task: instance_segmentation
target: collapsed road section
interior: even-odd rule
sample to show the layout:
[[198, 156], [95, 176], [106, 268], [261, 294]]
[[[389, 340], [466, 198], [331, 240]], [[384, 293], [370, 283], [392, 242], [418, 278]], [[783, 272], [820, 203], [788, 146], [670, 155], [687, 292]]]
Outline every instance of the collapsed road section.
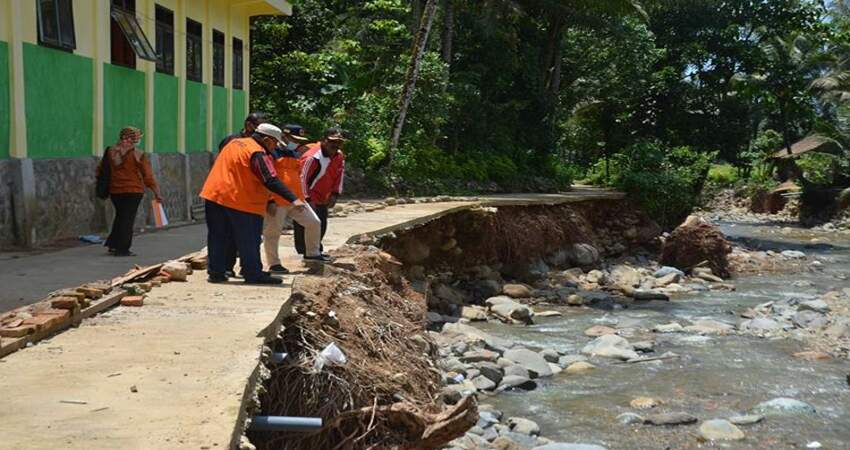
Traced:
[[[292, 315], [291, 276], [281, 288], [243, 286], [239, 284], [208, 285], [197, 271], [184, 283], [169, 283], [149, 292], [143, 308], [118, 308], [99, 314], [76, 327], [0, 360], [0, 390], [4, 398], [0, 421], [4, 444], [16, 448], [147, 448], [227, 448], [240, 446], [247, 419], [260, 412], [252, 407], [261, 372], [260, 362], [265, 345], [275, 346], [280, 337], [281, 325]], [[427, 223], [445, 215], [467, 209], [508, 205], [553, 204], [619, 199], [618, 193], [587, 189], [568, 194], [495, 197], [471, 201], [407, 204], [336, 219], [326, 240], [330, 249], [351, 241], [367, 241]], [[388, 399], [373, 397], [370, 404], [348, 403], [346, 411], [370, 406], [379, 412]], [[444, 415], [426, 411], [428, 420], [419, 424], [427, 429]], [[307, 311], [298, 310], [298, 316], [310, 317]], [[424, 389], [422, 399], [434, 392]], [[331, 424], [334, 417], [324, 417]]]

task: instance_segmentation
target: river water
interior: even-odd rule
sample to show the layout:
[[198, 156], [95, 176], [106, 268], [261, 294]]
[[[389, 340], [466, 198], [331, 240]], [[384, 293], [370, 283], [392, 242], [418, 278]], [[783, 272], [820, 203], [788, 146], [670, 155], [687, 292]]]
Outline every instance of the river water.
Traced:
[[[541, 381], [539, 389], [525, 393], [503, 393], [481, 401], [495, 406], [509, 416], [521, 416], [535, 421], [541, 426], [541, 435], [557, 441], [591, 443], [614, 449], [680, 449], [703, 448], [779, 449], [807, 448], [850, 449], [850, 387], [846, 378], [850, 367], [850, 360], [809, 361], [793, 358], [793, 353], [808, 349], [804, 342], [793, 339], [766, 339], [744, 336], [702, 336], [686, 333], [664, 334], [641, 333], [627, 338], [631, 341], [655, 339], [655, 353], [674, 352], [681, 358], [650, 363], [624, 364], [612, 360], [592, 359], [598, 369], [584, 374], [570, 375], [563, 373]], [[713, 291], [675, 298], [670, 302], [652, 302], [617, 311], [558, 308], [565, 316], [539, 319], [535, 325], [524, 327], [488, 323], [480, 326], [488, 332], [533, 346], [577, 353], [591, 339], [582, 335], [585, 329], [598, 324], [621, 328], [651, 329], [652, 325], [708, 318], [736, 325], [740, 312], [758, 304], [783, 298], [815, 298], [818, 294], [850, 286], [842, 277], [850, 276], [850, 239], [794, 229], [779, 234], [775, 225], [723, 223], [722, 228], [728, 237], [765, 250], [796, 249], [824, 262], [822, 271], [793, 274], [750, 276], [735, 279], [736, 291]], [[621, 413], [689, 412], [701, 420], [724, 418], [745, 413], [759, 403], [778, 397], [789, 397], [809, 403], [818, 411], [813, 415], [769, 416], [759, 424], [739, 426], [747, 437], [741, 441], [718, 443], [700, 441], [697, 425], [666, 427], [619, 424], [616, 418]], [[664, 403], [650, 412], [631, 409], [628, 402], [640, 395], [660, 400]], [[809, 280], [812, 287], [793, 287], [793, 281]], [[822, 243], [811, 245], [813, 237]]]

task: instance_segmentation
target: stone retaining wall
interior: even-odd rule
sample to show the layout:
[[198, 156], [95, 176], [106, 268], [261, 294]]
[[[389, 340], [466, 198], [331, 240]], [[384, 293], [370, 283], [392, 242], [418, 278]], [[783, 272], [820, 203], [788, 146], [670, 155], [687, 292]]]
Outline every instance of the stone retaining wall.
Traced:
[[[113, 217], [113, 208], [110, 201], [103, 201], [95, 197], [95, 173], [100, 157], [82, 157], [57, 159], [16, 159], [0, 160], [0, 249], [16, 246], [36, 246], [60, 239], [71, 238], [86, 234], [106, 234]], [[153, 168], [160, 187], [169, 221], [173, 224], [189, 220], [189, 205], [200, 202], [197, 197], [212, 163], [211, 155], [207, 153], [180, 154], [176, 153], [150, 154]], [[148, 228], [154, 225], [151, 203], [153, 195], [146, 191], [136, 219], [136, 228]]]

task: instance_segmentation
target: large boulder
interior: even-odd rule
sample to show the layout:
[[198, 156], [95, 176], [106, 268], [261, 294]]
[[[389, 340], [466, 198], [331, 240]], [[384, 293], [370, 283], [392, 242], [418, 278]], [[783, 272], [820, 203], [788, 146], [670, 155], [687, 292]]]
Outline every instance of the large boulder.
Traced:
[[600, 253], [594, 246], [584, 243], [573, 244], [568, 251], [568, 256], [571, 262], [580, 267], [590, 267], [596, 265], [600, 259]]
[[547, 361], [540, 354], [527, 349], [518, 348], [506, 351], [503, 356], [507, 359], [527, 369], [532, 376], [541, 377], [547, 377], [552, 375], [552, 371]]
[[485, 303], [490, 307], [490, 311], [497, 316], [507, 322], [518, 322], [528, 324], [532, 324], [533, 311], [528, 306], [521, 304], [506, 296], [497, 296], [487, 299]]
[[717, 227], [706, 220], [697, 216], [689, 216], [684, 223], [675, 229], [666, 240], [662, 248], [660, 262], [665, 265], [675, 267], [683, 270], [695, 267], [701, 263], [707, 262], [713, 273], [726, 279], [730, 276], [727, 256], [732, 252], [732, 247], [723, 234]]
[[639, 356], [634, 350], [631, 344], [625, 339], [616, 335], [604, 335], [592, 341], [582, 348], [581, 353], [590, 356], [606, 357], [627, 360], [638, 358]]

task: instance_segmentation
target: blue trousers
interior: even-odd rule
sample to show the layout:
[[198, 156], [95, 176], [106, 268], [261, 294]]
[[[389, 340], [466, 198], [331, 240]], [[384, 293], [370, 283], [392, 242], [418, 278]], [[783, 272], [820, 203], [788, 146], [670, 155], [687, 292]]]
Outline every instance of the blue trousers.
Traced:
[[232, 257], [238, 251], [241, 267], [241, 272], [246, 281], [255, 281], [263, 276], [260, 252], [260, 248], [263, 225], [263, 216], [239, 211], [221, 205], [206, 199], [205, 207], [208, 236], [207, 244], [208, 250], [208, 275], [224, 275], [225, 271], [232, 269]]

